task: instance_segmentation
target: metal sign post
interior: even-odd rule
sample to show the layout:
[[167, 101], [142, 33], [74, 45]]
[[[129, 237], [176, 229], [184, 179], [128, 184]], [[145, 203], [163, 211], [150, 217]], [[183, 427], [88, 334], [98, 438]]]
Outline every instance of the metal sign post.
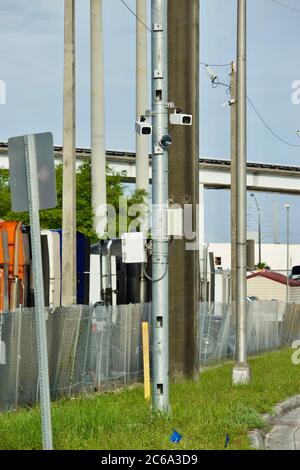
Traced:
[[40, 397], [42, 421], [43, 445], [44, 450], [53, 450], [50, 399], [48, 360], [45, 315], [45, 307], [43, 283], [43, 275], [41, 245], [41, 238], [39, 212], [39, 198], [37, 168], [36, 154], [35, 135], [24, 137], [25, 145], [25, 152], [27, 179], [28, 198], [30, 219], [30, 226], [33, 267], [34, 295], [35, 303], [37, 342], [39, 371]]
[[[52, 135], [48, 133], [14, 138], [9, 140], [9, 152], [11, 183], [12, 203], [13, 211], [29, 211], [30, 219], [30, 228], [33, 268], [34, 296], [35, 302], [37, 346], [41, 411], [43, 444], [44, 450], [53, 450], [50, 399], [47, 342], [45, 316], [45, 308], [41, 243], [39, 209], [48, 209], [56, 206], [55, 171], [54, 166], [53, 143]], [[27, 187], [23, 182], [27, 181]]]

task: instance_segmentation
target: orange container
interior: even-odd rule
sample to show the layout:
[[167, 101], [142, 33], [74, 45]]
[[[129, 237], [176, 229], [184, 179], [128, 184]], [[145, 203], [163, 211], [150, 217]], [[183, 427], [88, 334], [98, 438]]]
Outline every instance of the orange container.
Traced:
[[5, 283], [5, 276], [7, 276], [8, 271], [7, 269], [8, 265], [7, 250], [5, 250], [4, 243], [4, 230], [0, 230], [0, 314], [3, 313], [4, 309], [5, 297], [5, 285], [9, 283], [7, 278], [7, 283]]
[[[17, 297], [18, 286], [22, 288], [24, 277], [24, 258], [22, 236], [22, 222], [10, 221], [0, 222], [0, 232], [6, 231], [7, 233], [9, 259], [5, 261], [8, 265], [9, 289], [9, 300], [10, 310], [14, 310], [21, 303]], [[2, 259], [4, 263], [5, 254], [2, 245], [2, 255], [0, 249], [0, 266]], [[4, 294], [2, 294], [3, 299]]]

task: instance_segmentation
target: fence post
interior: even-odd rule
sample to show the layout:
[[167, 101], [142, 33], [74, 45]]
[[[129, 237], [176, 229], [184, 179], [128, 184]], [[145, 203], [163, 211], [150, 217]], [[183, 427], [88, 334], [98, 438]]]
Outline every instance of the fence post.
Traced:
[[20, 366], [21, 354], [20, 356], [21, 338], [22, 318], [21, 308], [19, 312], [16, 312], [13, 314], [18, 316], [17, 338], [17, 344], [16, 365], [16, 374], [15, 393], [15, 405], [16, 409], [18, 407], [19, 399], [19, 384]]

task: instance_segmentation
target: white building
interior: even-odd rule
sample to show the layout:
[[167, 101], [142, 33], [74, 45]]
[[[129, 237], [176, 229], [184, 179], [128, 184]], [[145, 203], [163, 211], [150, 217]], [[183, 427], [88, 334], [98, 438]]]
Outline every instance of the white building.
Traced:
[[[262, 244], [262, 262], [266, 263], [270, 267], [272, 271], [281, 272], [286, 275], [287, 259], [287, 244]], [[213, 252], [215, 260], [218, 258], [221, 263], [221, 267], [225, 270], [231, 269], [231, 243], [211, 243], [209, 245], [208, 252]], [[290, 252], [289, 263], [290, 269], [294, 266], [300, 266], [300, 244], [290, 244]], [[259, 247], [256, 243], [255, 250], [255, 257], [256, 263], [258, 263], [259, 255]]]

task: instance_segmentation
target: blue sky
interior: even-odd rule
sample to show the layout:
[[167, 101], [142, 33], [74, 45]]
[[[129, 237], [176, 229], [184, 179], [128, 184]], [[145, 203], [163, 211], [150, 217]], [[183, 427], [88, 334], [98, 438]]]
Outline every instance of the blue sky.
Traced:
[[[7, 105], [0, 105], [0, 140], [6, 140], [11, 136], [30, 132], [53, 131], [55, 144], [62, 144], [63, 66], [63, 0], [0, 0], [0, 80], [5, 81], [7, 90]], [[292, 81], [300, 80], [299, 31], [300, 14], [282, 7], [271, 0], [248, 0], [248, 94], [271, 127], [286, 140], [300, 145], [296, 132], [300, 125], [300, 105], [292, 105]], [[135, 118], [135, 19], [118, 0], [104, 0], [106, 109], [106, 147], [112, 149], [135, 150], [134, 122]], [[236, 0], [201, 0], [201, 61], [212, 63], [229, 63], [235, 56], [236, 32]], [[201, 156], [229, 158], [229, 108], [221, 106], [227, 99], [224, 87], [212, 89], [205, 71], [201, 67]], [[89, 89], [89, 0], [77, 0], [77, 146], [90, 146]], [[266, 130], [250, 108], [248, 118], [248, 160], [255, 161], [300, 165], [300, 148], [293, 148], [279, 142]], [[207, 238], [217, 240], [229, 237], [229, 193], [207, 191]], [[292, 203], [292, 218], [296, 239], [300, 222], [298, 198], [286, 198], [273, 195], [258, 195], [264, 210], [268, 227], [272, 225], [272, 209], [277, 200], [280, 215], [283, 203], [287, 201]], [[249, 202], [249, 229], [253, 231], [256, 225], [254, 204]], [[228, 81], [228, 68], [216, 68], [222, 80]], [[221, 220], [223, 228], [219, 236], [220, 204], [226, 208], [226, 213]], [[300, 9], [299, 0], [282, 0], [286, 5]], [[271, 230], [265, 226], [266, 240], [271, 241]], [[128, 0], [130, 7], [135, 8], [135, 0]]]

